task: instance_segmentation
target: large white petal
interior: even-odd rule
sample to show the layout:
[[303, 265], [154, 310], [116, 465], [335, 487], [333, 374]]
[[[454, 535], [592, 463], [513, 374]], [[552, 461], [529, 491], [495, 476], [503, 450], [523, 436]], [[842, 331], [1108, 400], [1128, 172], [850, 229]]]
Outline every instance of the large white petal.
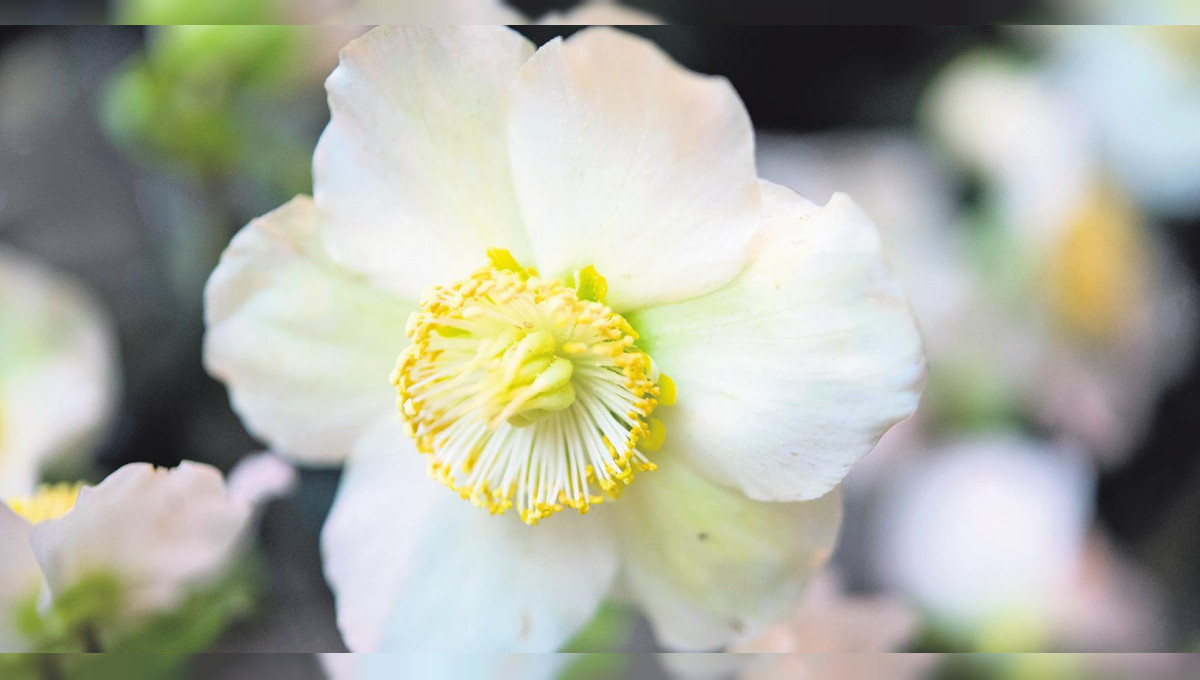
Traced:
[[17, 617], [19, 607], [33, 601], [37, 596], [42, 584], [42, 575], [31, 546], [30, 539], [31, 525], [0, 502], [0, 653], [28, 651], [28, 643], [19, 632]]
[[85, 288], [68, 277], [0, 247], [0, 497], [29, 494], [37, 483], [40, 471], [47, 463], [62, 461], [64, 456], [86, 453], [93, 439], [102, 431], [112, 416], [119, 387], [119, 376], [115, 332], [110, 319]]
[[678, 403], [655, 412], [667, 426], [667, 447], [686, 456], [701, 471], [760, 500], [798, 501], [820, 497], [834, 487], [890, 426], [911, 414], [917, 403], [924, 370], [919, 337], [898, 284], [885, 264], [876, 228], [849, 198], [839, 193], [819, 209], [785, 188], [764, 183], [764, 211], [769, 225], [756, 242], [750, 265], [732, 284], [708, 296], [677, 304], [644, 310], [629, 317], [660, 369], [676, 380]]
[[341, 63], [327, 81], [332, 120], [320, 140], [314, 158], [315, 201], [330, 217], [323, 236], [334, 258], [365, 273], [384, 286], [415, 301], [427, 285], [460, 280], [485, 263], [488, 247], [507, 248], [520, 258], [528, 258], [509, 171], [506, 129], [511, 81], [534, 50], [530, 42], [508, 28], [492, 26], [440, 27], [380, 27], [352, 42], [341, 52]]
[[309, 463], [338, 463], [347, 456], [354, 442], [374, 421], [395, 409], [395, 393], [389, 379], [397, 356], [407, 344], [403, 326], [415, 305], [380, 291], [332, 262], [322, 248], [318, 236], [319, 215], [311, 200], [300, 196], [279, 209], [251, 223], [238, 234], [224, 254], [206, 288], [205, 364], [209, 372], [229, 385], [232, 402], [250, 431], [283, 452]]
[[685, 650], [713, 649], [758, 633], [795, 611], [811, 574], [824, 563], [833, 549], [841, 519], [841, 492], [832, 492], [817, 500], [799, 503], [765, 503], [751, 500], [737, 491], [712, 483], [676, 456], [663, 461], [657, 471], [637, 479], [615, 506], [622, 528], [624, 558], [623, 579], [653, 624], [658, 641], [669, 648]]
[[463, 500], [425, 474], [425, 459], [419, 455], [399, 422], [392, 421], [374, 428], [356, 447], [321, 539], [326, 575], [337, 599], [338, 621], [348, 647], [354, 651], [453, 652], [554, 652], [594, 614], [616, 571], [616, 554], [600, 517], [554, 517], [530, 528], [510, 513], [497, 518]]
[[252, 511], [250, 504], [229, 498], [221, 473], [211, 466], [186, 461], [176, 468], [163, 470], [144, 463], [125, 465], [94, 487], [84, 487], [74, 508], [62, 517], [35, 525], [30, 539], [51, 595], [64, 592], [90, 576], [103, 573], [115, 576], [122, 590], [122, 606], [117, 619], [99, 633], [112, 636], [150, 615], [172, 610], [197, 588], [207, 587], [227, 575], [243, 539]]
[[521, 71], [513, 92], [511, 131], [513, 177], [537, 265], [545, 275], [562, 276], [592, 263], [609, 281], [609, 302], [619, 310], [684, 299], [709, 292], [729, 281], [744, 266], [749, 241], [760, 223], [760, 203], [753, 156], [753, 135], [747, 113], [732, 86], [725, 79], [694, 74], [675, 64], [650, 41], [610, 29], [591, 29], [544, 45]]

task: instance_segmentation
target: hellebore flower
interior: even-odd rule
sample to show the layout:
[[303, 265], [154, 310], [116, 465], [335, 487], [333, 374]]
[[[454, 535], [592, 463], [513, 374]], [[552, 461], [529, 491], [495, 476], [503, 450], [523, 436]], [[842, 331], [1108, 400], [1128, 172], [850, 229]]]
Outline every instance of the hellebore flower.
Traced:
[[751, 122], [729, 82], [682, 70], [648, 41], [609, 29], [590, 29], [539, 48], [506, 27], [376, 29], [348, 46], [328, 83], [332, 116], [314, 157], [315, 191], [251, 223], [232, 242], [207, 287], [206, 365], [224, 382], [248, 429], [305, 463], [349, 462], [322, 539], [326, 574], [336, 596], [340, 629], [352, 651], [552, 651], [560, 648], [610, 594], [629, 597], [647, 614], [661, 643], [672, 648], [713, 648], [758, 631], [791, 612], [810, 573], [829, 554], [840, 519], [839, 481], [890, 426], [914, 410], [924, 372], [918, 335], [870, 220], [843, 194], [821, 207], [755, 176]]
[[[248, 606], [243, 592], [227, 579], [235, 576], [256, 505], [287, 487], [272, 481], [272, 487], [260, 492], [252, 488], [259, 480], [247, 479], [237, 485], [243, 491], [231, 494], [218, 470], [208, 465], [185, 462], [175, 469], [159, 469], [143, 463], [125, 465], [96, 486], [61, 484], [42, 486], [31, 496], [6, 498], [0, 507], [0, 648], [4, 651], [87, 651], [92, 649], [169, 652], [200, 652], [222, 623]], [[188, 624], [177, 629], [163, 622], [182, 611]]]
[[894, 481], [877, 516], [878, 565], [887, 581], [917, 601], [949, 629], [977, 634], [1015, 619], [1029, 624], [1023, 629], [1032, 636], [1042, 633], [1033, 629], [1067, 589], [1076, 554], [1080, 552], [1091, 514], [1090, 494], [1094, 484], [1093, 474], [1084, 462], [1032, 441], [1003, 436], [977, 439], [945, 447], [892, 477]]
[[[1022, 403], [1043, 425], [1081, 440], [1104, 464], [1119, 463], [1148, 422], [1155, 398], [1193, 351], [1194, 294], [1180, 263], [1174, 261], [1138, 207], [1111, 179], [1098, 145], [1073, 102], [1043, 77], [992, 53], [971, 53], [957, 60], [937, 78], [923, 104], [929, 129], [963, 168], [975, 174], [983, 187], [980, 203], [963, 221], [976, 228], [952, 236], [930, 232], [925, 243], [957, 244], [955, 258], [967, 266], [971, 288], [961, 293], [943, 292], [943, 300], [971, 300], [963, 307], [992, 310], [973, 317], [985, 324], [991, 318], [989, 359]], [[953, 339], [964, 335], [922, 325], [928, 335]], [[938, 392], [936, 372], [929, 392]], [[931, 345], [930, 364], [939, 363]], [[913, 272], [934, 270], [917, 264]]]
[[0, 497], [31, 493], [48, 465], [66, 469], [79, 467], [79, 460], [110, 420], [118, 392], [118, 378], [115, 333], [107, 316], [87, 291], [71, 279], [0, 246]]

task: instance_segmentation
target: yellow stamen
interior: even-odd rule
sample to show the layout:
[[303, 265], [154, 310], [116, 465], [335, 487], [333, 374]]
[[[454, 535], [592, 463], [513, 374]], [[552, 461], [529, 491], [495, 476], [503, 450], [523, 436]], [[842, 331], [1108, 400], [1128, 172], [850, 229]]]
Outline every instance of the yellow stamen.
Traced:
[[1113, 339], [1125, 328], [1142, 292], [1146, 267], [1146, 253], [1133, 208], [1121, 196], [1108, 192], [1097, 191], [1089, 202], [1082, 207], [1055, 252], [1053, 261], [1049, 263], [1051, 300], [1057, 320], [1065, 330], [1086, 340], [1105, 341]]
[[660, 405], [665, 406], [671, 406], [675, 404], [676, 400], [676, 386], [674, 381], [668, 375], [659, 373], [658, 385], [660, 392], [658, 399]]
[[11, 510], [31, 523], [36, 524], [61, 517], [74, 507], [83, 484], [79, 483], [58, 483], [39, 486], [32, 496], [9, 499], [7, 504]]
[[507, 251], [489, 250], [491, 265], [452, 285], [430, 289], [406, 328], [412, 343], [400, 356], [392, 379], [398, 390], [398, 406], [420, 451], [430, 459], [430, 474], [465, 498], [497, 515], [515, 506], [522, 520], [531, 524], [568, 506], [584, 513], [633, 479], [634, 472], [655, 469], [638, 447], [647, 440], [657, 449], [666, 433], [648, 417], [660, 401], [650, 358], [636, 346], [637, 335], [626, 320], [603, 303], [608, 283], [590, 266], [578, 272], [578, 286], [539, 277], [534, 269], [522, 267]]

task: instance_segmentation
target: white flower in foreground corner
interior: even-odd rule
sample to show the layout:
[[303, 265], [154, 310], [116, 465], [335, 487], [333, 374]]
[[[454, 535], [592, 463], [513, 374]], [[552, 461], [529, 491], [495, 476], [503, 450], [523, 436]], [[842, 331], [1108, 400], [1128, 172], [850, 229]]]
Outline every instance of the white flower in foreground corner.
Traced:
[[[315, 152], [315, 199], [301, 197], [248, 226], [230, 245], [207, 288], [206, 366], [229, 385], [233, 402], [251, 431], [308, 463], [349, 463], [322, 538], [326, 573], [336, 596], [340, 627], [351, 650], [551, 651], [560, 648], [610, 594], [631, 597], [650, 618], [660, 642], [674, 648], [712, 648], [757, 631], [790, 612], [810, 572], [830, 551], [839, 523], [838, 482], [885, 430], [914, 410], [923, 373], [919, 339], [896, 283], [882, 261], [876, 229], [847, 196], [837, 195], [823, 208], [755, 177], [751, 123], [728, 81], [687, 72], [645, 40], [608, 29], [590, 29], [539, 48], [507, 28], [378, 29], [349, 45], [328, 83], [333, 118]], [[567, 507], [589, 515], [545, 518]]]
[[0, 246], [0, 497], [32, 492], [47, 465], [73, 468], [111, 418], [118, 388], [118, 377], [115, 334], [108, 318], [91, 296], [71, 279]]
[[[94, 645], [106, 650], [156, 617], [175, 611], [192, 595], [220, 584], [235, 568], [255, 506], [280, 488], [274, 484], [266, 494], [239, 483], [245, 494], [229, 492], [219, 470], [207, 465], [185, 462], [175, 469], [159, 469], [144, 463], [125, 465], [94, 487], [62, 484], [43, 487], [27, 498], [7, 498], [0, 506], [0, 651], [26, 651], [39, 649], [82, 650]], [[38, 616], [68, 616], [67, 630], [52, 626], [39, 631], [29, 618]], [[79, 602], [90, 599], [102, 604], [96, 611], [79, 612]], [[68, 612], [55, 610], [65, 600], [73, 602]]]

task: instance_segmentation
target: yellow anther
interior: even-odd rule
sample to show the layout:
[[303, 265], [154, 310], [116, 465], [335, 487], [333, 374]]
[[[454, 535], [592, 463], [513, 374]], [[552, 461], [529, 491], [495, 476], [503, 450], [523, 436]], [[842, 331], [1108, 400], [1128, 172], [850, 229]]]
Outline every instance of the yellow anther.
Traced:
[[576, 290], [577, 295], [580, 300], [588, 300], [601, 303], [605, 302], [607, 294], [607, 280], [599, 274], [593, 265], [588, 265], [579, 272]]
[[650, 418], [648, 431], [644, 438], [639, 444], [640, 447], [648, 451], [653, 452], [659, 450], [665, 441], [666, 435], [666, 427], [658, 418]]
[[1146, 247], [1139, 229], [1138, 217], [1132, 206], [1117, 193], [1097, 189], [1090, 200], [1081, 207], [1046, 266], [1050, 279], [1050, 301], [1062, 328], [1084, 339], [1103, 342], [1115, 340], [1127, 326], [1145, 284], [1147, 265]]
[[657, 400], [659, 405], [666, 406], [671, 406], [675, 404], [676, 400], [676, 386], [673, 380], [666, 374], [660, 372], [657, 385], [659, 391]]
[[507, 249], [493, 248], [489, 248], [486, 253], [493, 269], [500, 270], [511, 271], [523, 277], [527, 276], [527, 270], [521, 266], [514, 256]]
[[24, 518], [32, 524], [36, 524], [61, 517], [74, 507], [83, 484], [79, 483], [57, 483], [38, 487], [34, 494], [30, 496], [10, 499], [7, 504], [13, 512]]

